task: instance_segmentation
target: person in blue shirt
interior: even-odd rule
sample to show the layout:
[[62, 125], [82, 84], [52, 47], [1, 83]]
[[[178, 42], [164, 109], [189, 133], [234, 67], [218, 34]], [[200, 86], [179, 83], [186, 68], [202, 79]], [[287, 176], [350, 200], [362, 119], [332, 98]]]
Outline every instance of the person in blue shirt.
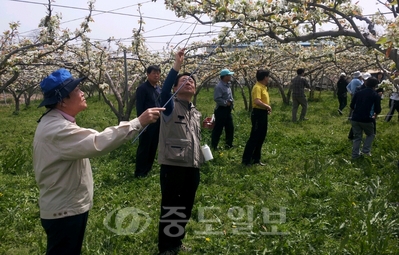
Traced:
[[233, 148], [234, 128], [233, 121], [231, 112], [233, 108], [234, 102], [230, 86], [230, 82], [234, 73], [227, 69], [223, 69], [220, 73], [220, 80], [215, 88], [214, 93], [214, 101], [216, 102], [216, 106], [214, 111], [215, 119], [215, 123], [214, 127], [212, 131], [211, 140], [211, 145], [214, 150], [216, 150], [224, 127], [225, 130], [225, 138], [226, 148]]
[[[363, 83], [360, 71], [357, 71], [352, 74], [352, 79], [348, 84], [346, 88], [349, 93], [350, 93], [351, 99], [355, 93], [357, 88], [361, 86]], [[350, 120], [352, 115], [352, 110], [351, 108], [348, 116], [348, 120]], [[348, 136], [349, 140], [353, 139], [353, 135], [352, 137]]]
[[361, 72], [359, 71], [357, 71], [352, 74], [353, 78], [346, 87], [352, 98], [355, 93], [356, 91], [356, 88], [362, 85], [363, 84], [361, 80]]
[[[354, 95], [351, 102], [350, 107], [353, 111], [351, 122], [354, 135], [353, 141], [352, 154], [352, 159], [356, 159], [363, 155], [371, 156], [371, 151], [372, 143], [374, 139], [375, 135], [374, 126], [374, 120], [376, 116], [381, 112], [381, 98], [374, 89], [378, 86], [378, 80], [375, 78], [368, 78], [365, 83], [366, 87], [364, 89], [357, 92]], [[360, 152], [360, 149], [362, 141], [363, 132], [367, 135], [363, 143], [363, 146]]]

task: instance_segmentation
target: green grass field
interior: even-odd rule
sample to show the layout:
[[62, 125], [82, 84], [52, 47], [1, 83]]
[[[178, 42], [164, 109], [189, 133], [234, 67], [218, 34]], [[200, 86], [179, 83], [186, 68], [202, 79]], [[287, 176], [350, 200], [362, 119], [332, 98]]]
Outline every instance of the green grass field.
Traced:
[[[399, 156], [399, 127], [396, 115], [390, 122], [384, 122], [383, 118], [377, 119], [377, 135], [373, 145], [372, 157], [351, 161], [351, 142], [346, 138], [351, 125], [347, 120], [348, 107], [343, 117], [337, 114], [338, 101], [330, 92], [323, 92], [314, 102], [309, 102], [308, 122], [291, 123], [291, 107], [283, 104], [276, 88], [270, 91], [273, 112], [269, 119], [269, 129], [262, 153], [262, 160], [267, 166], [253, 166], [248, 168], [241, 166], [241, 156], [251, 128], [249, 113], [244, 111], [242, 100], [236, 91], [236, 108], [234, 112], [235, 137], [233, 149], [214, 152], [214, 159], [206, 163], [201, 169], [201, 179], [191, 220], [188, 225], [185, 244], [193, 248], [192, 254], [344, 254], [399, 254], [398, 224], [399, 181], [397, 163]], [[157, 162], [148, 177], [143, 179], [133, 179], [136, 145], [129, 142], [105, 156], [91, 159], [95, 181], [94, 206], [90, 213], [82, 254], [157, 254], [157, 235], [160, 201], [159, 168]], [[38, 102], [34, 102], [31, 108], [22, 110], [17, 115], [13, 115], [13, 105], [0, 106], [0, 254], [44, 254], [46, 243], [45, 234], [40, 224], [38, 203], [38, 192], [32, 167], [32, 142], [36, 126], [43, 109], [37, 109]], [[88, 99], [88, 109], [77, 116], [77, 122], [80, 126], [101, 130], [108, 126], [117, 124], [116, 119], [106, 105], [95, 97]], [[213, 109], [212, 90], [203, 91], [199, 95], [197, 106], [204, 116], [211, 116]], [[210, 144], [210, 130], [203, 130], [203, 144]], [[384, 98], [382, 114], [386, 114], [388, 102]]]

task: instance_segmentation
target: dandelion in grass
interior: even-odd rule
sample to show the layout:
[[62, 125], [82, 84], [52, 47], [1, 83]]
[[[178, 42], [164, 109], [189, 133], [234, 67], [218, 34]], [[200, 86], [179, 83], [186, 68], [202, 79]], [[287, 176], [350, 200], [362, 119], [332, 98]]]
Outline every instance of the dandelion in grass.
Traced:
[[208, 237], [207, 237], [204, 239], [208, 242], [210, 242], [211, 239]]

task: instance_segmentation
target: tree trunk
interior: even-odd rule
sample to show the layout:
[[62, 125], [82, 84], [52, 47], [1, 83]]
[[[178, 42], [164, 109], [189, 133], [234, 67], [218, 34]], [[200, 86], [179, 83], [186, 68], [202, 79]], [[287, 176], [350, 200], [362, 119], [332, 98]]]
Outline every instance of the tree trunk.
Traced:
[[20, 110], [20, 103], [19, 101], [21, 94], [17, 94], [14, 90], [10, 89], [9, 91], [12, 95], [15, 103], [15, 109], [14, 114], [18, 114]]
[[292, 92], [291, 88], [290, 87], [287, 93], [287, 99], [286, 97], [287, 101], [285, 102], [288, 106], [290, 104], [290, 100]]
[[28, 93], [23, 93], [25, 105], [27, 107], [29, 107], [31, 100], [31, 96], [33, 96]]

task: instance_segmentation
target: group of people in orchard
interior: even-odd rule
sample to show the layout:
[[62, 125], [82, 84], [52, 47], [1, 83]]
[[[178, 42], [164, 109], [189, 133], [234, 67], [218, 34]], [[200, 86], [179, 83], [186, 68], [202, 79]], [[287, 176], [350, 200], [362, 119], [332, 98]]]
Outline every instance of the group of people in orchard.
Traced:
[[[256, 83], [253, 87], [251, 93], [252, 106], [251, 119], [252, 126], [249, 138], [245, 147], [242, 158], [242, 164], [248, 166], [255, 164], [265, 166], [266, 164], [261, 161], [261, 149], [266, 137], [268, 128], [268, 117], [272, 112], [269, 95], [267, 88], [270, 76], [270, 71], [263, 69], [259, 69], [256, 73]], [[217, 150], [220, 137], [224, 127], [226, 136], [225, 139], [226, 144], [224, 147], [228, 149], [233, 147], [233, 138], [234, 130], [233, 119], [231, 113], [234, 108], [234, 101], [230, 85], [231, 78], [234, 73], [226, 69], [220, 70], [220, 81], [216, 86], [214, 92], [214, 100], [216, 104], [214, 113], [215, 119], [214, 127], [212, 131], [211, 140], [212, 149]], [[300, 105], [302, 109], [299, 120], [302, 121], [309, 120], [305, 117], [307, 112], [307, 101], [305, 93], [305, 88], [310, 89], [310, 85], [304, 77], [306, 69], [300, 68], [297, 71], [297, 76], [292, 80], [291, 84], [292, 98], [293, 102], [292, 109], [292, 121], [297, 123], [297, 112]]]
[[[182, 243], [186, 233], [185, 227], [191, 216], [196, 193], [200, 180], [200, 167], [204, 161], [204, 156], [201, 151], [201, 114], [192, 102], [196, 89], [196, 79], [189, 73], [179, 73], [184, 59], [185, 49], [176, 52], [174, 63], [161, 88], [159, 85], [161, 70], [156, 64], [147, 68], [147, 80], [137, 88], [136, 108], [138, 117], [128, 121], [124, 121], [101, 132], [76, 125], [75, 116], [87, 108], [85, 97], [79, 86], [85, 77], [75, 79], [67, 69], [60, 69], [53, 72], [40, 83], [44, 98], [39, 106], [45, 106], [47, 110], [39, 119], [33, 142], [33, 164], [35, 172], [35, 178], [40, 190], [39, 202], [41, 223], [47, 236], [47, 254], [80, 254], [89, 213], [93, 205], [93, 178], [89, 158], [105, 154], [117, 148], [125, 142], [140, 134], [136, 157], [135, 177], [141, 178], [147, 176], [151, 170], [158, 150], [158, 161], [160, 168], [161, 204], [158, 233], [158, 254], [171, 255], [191, 249]], [[379, 81], [374, 78], [367, 78], [364, 88], [352, 92], [352, 87], [344, 83], [342, 74], [339, 83], [339, 111], [341, 115], [346, 103], [342, 87], [351, 91], [352, 126], [354, 135], [352, 157], [357, 158], [361, 153], [369, 155], [374, 135], [375, 115], [381, 111], [380, 98], [375, 91]], [[270, 71], [260, 68], [256, 73], [256, 82], [251, 91], [252, 105], [251, 119], [252, 127], [242, 155], [242, 164], [246, 166], [255, 164], [265, 166], [261, 159], [261, 150], [267, 134], [269, 116], [272, 112], [268, 90]], [[219, 141], [224, 128], [226, 137], [225, 149], [233, 148], [234, 128], [232, 113], [235, 105], [230, 83], [234, 73], [227, 69], [222, 69], [219, 74], [220, 80], [214, 91], [215, 111], [215, 123], [211, 136], [211, 148], [218, 150]], [[299, 121], [306, 121], [307, 102], [304, 90], [310, 86], [304, 76], [305, 70], [300, 68], [291, 84], [293, 104], [292, 109], [292, 121], [296, 122], [298, 107], [302, 107]], [[360, 147], [362, 132], [367, 136], [361, 151]], [[355, 80], [359, 78], [360, 74], [354, 73]]]
[[[257, 71], [256, 76], [257, 81], [252, 90], [252, 105], [253, 109], [251, 115], [252, 126], [250, 136], [246, 144], [242, 158], [242, 164], [246, 166], [257, 164], [262, 166], [266, 165], [261, 162], [261, 149], [267, 134], [268, 120], [268, 116], [272, 111], [270, 103], [269, 95], [267, 91], [267, 86], [270, 72], [267, 70], [261, 69]], [[234, 107], [234, 101], [231, 89], [231, 84], [230, 82], [234, 73], [227, 69], [222, 69], [219, 74], [221, 79], [214, 89], [214, 99], [216, 106], [214, 111], [215, 121], [211, 136], [211, 145], [214, 150], [218, 150], [218, 145], [224, 127], [225, 133], [225, 148], [229, 149], [233, 148], [234, 127], [232, 115], [231, 113]]]
[[[339, 104], [338, 112], [341, 116], [347, 104], [347, 93], [350, 93], [350, 110], [348, 118], [351, 122], [351, 129], [349, 133], [348, 138], [353, 141], [352, 152], [352, 159], [356, 159], [364, 155], [371, 156], [372, 143], [376, 134], [376, 120], [377, 116], [381, 111], [381, 101], [383, 92], [383, 88], [378, 88], [378, 86], [383, 80], [383, 75], [381, 72], [377, 73], [377, 77], [373, 77], [369, 72], [362, 73], [357, 71], [352, 74], [352, 78], [349, 82], [345, 73], [341, 73], [337, 85], [337, 93]], [[363, 132], [366, 136], [361, 147], [361, 145], [363, 138]], [[389, 115], [394, 114], [390, 110]]]
[[[382, 87], [379, 87], [384, 80], [384, 75], [382, 72], [378, 72], [375, 77], [368, 72], [362, 73], [359, 71], [353, 72], [351, 77], [346, 75], [345, 73], [341, 73], [337, 82], [336, 91], [339, 105], [338, 108], [338, 113], [343, 116], [343, 110], [347, 105], [348, 102], [347, 97], [348, 92], [351, 100], [354, 94], [361, 88], [365, 88], [365, 81], [369, 78], [373, 77], [377, 79], [378, 85], [376, 91], [381, 97], [384, 90]], [[399, 100], [398, 93], [393, 92], [390, 96], [389, 104], [390, 110], [386, 116], [385, 121], [389, 121], [392, 117], [395, 110], [399, 111], [399, 103], [393, 103]], [[352, 111], [350, 108], [349, 118], [351, 117]], [[399, 82], [398, 78], [394, 79]]]
[[[158, 254], [167, 255], [192, 250], [182, 243], [185, 233], [185, 227], [190, 218], [200, 178], [200, 167], [204, 160], [200, 145], [201, 115], [191, 101], [196, 92], [196, 82], [190, 73], [179, 73], [184, 57], [184, 48], [175, 54], [175, 61], [164, 82], [162, 88], [158, 86], [161, 71], [158, 66], [148, 66], [147, 71], [147, 80], [137, 88], [137, 117], [129, 121], [122, 121], [116, 126], [109, 127], [101, 132], [76, 125], [75, 117], [87, 107], [84, 94], [80, 89], [79, 85], [86, 77], [75, 79], [67, 69], [59, 69], [53, 72], [40, 83], [44, 98], [39, 107], [45, 106], [47, 110], [39, 119], [33, 142], [33, 161], [36, 182], [40, 190], [39, 202], [41, 223], [47, 236], [46, 255], [58, 254], [80, 254], [89, 213], [93, 205], [93, 178], [89, 158], [106, 154], [139, 134], [139, 144], [137, 150], [135, 176], [139, 178], [147, 176], [151, 169], [158, 148], [158, 161], [160, 168], [161, 205], [158, 234]], [[272, 111], [267, 90], [270, 72], [262, 69], [256, 72], [257, 81], [252, 91], [253, 105], [251, 134], [245, 147], [242, 163], [246, 165], [254, 164], [265, 165], [260, 161], [261, 149], [267, 133], [267, 117]], [[231, 113], [234, 103], [229, 83], [234, 73], [224, 68], [220, 73], [220, 83], [216, 86], [214, 99], [217, 105], [215, 109], [216, 123], [212, 135], [212, 148], [217, 149], [223, 127], [226, 134], [226, 148], [233, 148], [234, 125]]]
[[[201, 115], [191, 101], [196, 89], [196, 80], [188, 73], [178, 74], [184, 59], [184, 48], [175, 54], [175, 61], [161, 89], [157, 85], [160, 69], [153, 66], [147, 69], [147, 82], [138, 88], [142, 95], [149, 95], [147, 104], [141, 100], [137, 101], [144, 104], [136, 110], [142, 114], [130, 121], [121, 121], [118, 126], [109, 127], [100, 132], [78, 126], [75, 121], [76, 115], [88, 107], [83, 93], [78, 86], [85, 78], [74, 79], [68, 70], [62, 69], [56, 70], [43, 80], [40, 85], [44, 95], [44, 99], [40, 106], [44, 106], [48, 109], [41, 117], [35, 133], [33, 147], [33, 161], [36, 182], [40, 190], [39, 202], [41, 223], [47, 236], [46, 254], [69, 255], [80, 254], [89, 213], [93, 205], [93, 178], [89, 158], [102, 155], [115, 149], [138, 134], [144, 128], [150, 125], [142, 134], [154, 131], [159, 140], [158, 162], [161, 166], [160, 180], [161, 190], [161, 212], [159, 221], [158, 242], [159, 254], [176, 254], [180, 251], [191, 249], [181, 244], [185, 234], [185, 226], [190, 218], [196, 192], [200, 178], [199, 168], [204, 161], [200, 144]], [[147, 175], [152, 163], [153, 154], [142, 152], [154, 150], [156, 142], [152, 140], [152, 145], [138, 147], [138, 153], [149, 156], [136, 167], [135, 176], [140, 177]], [[171, 93], [172, 88], [175, 93]]]

